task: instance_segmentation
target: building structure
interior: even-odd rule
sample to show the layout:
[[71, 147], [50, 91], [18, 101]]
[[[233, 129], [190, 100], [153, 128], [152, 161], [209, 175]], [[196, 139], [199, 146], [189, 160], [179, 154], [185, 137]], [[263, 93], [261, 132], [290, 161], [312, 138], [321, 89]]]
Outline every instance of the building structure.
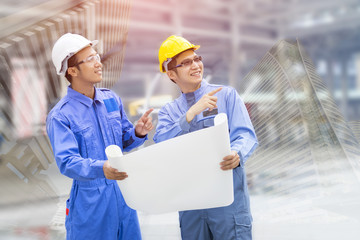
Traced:
[[[268, 203], [272, 210], [263, 215], [257, 215], [261, 206], [254, 209], [254, 214], [268, 219], [297, 221], [292, 214], [279, 214], [294, 209], [301, 209], [300, 198], [320, 202], [330, 196], [334, 201], [328, 202], [332, 211], [342, 211], [341, 217], [352, 220], [349, 206], [357, 207], [355, 200], [358, 175], [358, 153], [360, 110], [360, 36], [359, 32], [360, 4], [357, 0], [251, 0], [200, 0], [196, 1], [154, 0], [66, 0], [62, 1], [46, 0], [5, 0], [0, 3], [0, 193], [0, 212], [12, 211], [5, 220], [0, 218], [3, 227], [12, 226], [26, 217], [23, 210], [19, 215], [13, 214], [21, 205], [26, 209], [48, 204], [48, 208], [43, 207], [44, 215], [49, 215], [53, 226], [59, 232], [64, 226], [56, 226], [62, 218], [56, 214], [58, 200], [67, 197], [66, 179], [58, 174], [44, 128], [46, 114], [57, 101], [65, 94], [67, 82], [56, 74], [51, 62], [51, 48], [56, 39], [66, 32], [79, 33], [91, 39], [99, 39], [98, 49], [104, 65], [104, 82], [98, 86], [112, 88], [121, 96], [133, 120], [145, 109], [153, 105], [157, 108], [179, 94], [175, 85], [158, 73], [157, 51], [162, 41], [171, 34], [181, 34], [192, 42], [201, 44], [198, 53], [203, 56], [206, 70], [204, 75], [207, 81], [234, 86], [243, 97], [249, 110], [260, 141], [260, 147], [247, 165], [253, 195], [272, 196]], [[320, 211], [310, 212], [313, 208], [307, 205], [309, 211], [303, 211], [301, 219], [305, 222], [316, 216], [320, 219], [329, 213]], [[308, 54], [294, 41], [297, 37]], [[338, 216], [329, 218], [339, 224]], [[336, 193], [349, 193], [335, 198]], [[283, 39], [292, 39], [287, 41], [276, 42]], [[9, 219], [10, 214], [17, 217]]]

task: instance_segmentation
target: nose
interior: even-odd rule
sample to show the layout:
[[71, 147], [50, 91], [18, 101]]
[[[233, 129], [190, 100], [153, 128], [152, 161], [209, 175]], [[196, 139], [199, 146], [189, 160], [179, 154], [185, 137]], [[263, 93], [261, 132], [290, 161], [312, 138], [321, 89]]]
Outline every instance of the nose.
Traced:
[[95, 63], [94, 67], [95, 66], [96, 67], [102, 67], [102, 63], [100, 61], [96, 60]]

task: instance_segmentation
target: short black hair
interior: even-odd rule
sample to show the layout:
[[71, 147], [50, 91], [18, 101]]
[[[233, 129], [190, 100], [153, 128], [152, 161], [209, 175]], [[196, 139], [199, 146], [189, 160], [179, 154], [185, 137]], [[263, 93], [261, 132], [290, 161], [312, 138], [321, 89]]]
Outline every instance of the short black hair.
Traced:
[[[75, 66], [77, 62], [76, 54], [74, 55], [68, 59], [68, 68]], [[72, 76], [69, 74], [68, 73], [68, 69], [66, 69], [65, 76], [65, 77], [71, 84], [72, 80]], [[76, 67], [79, 69], [79, 68], [77, 65]]]
[[[172, 60], [168, 63], [167, 68], [168, 66], [168, 71], [172, 70], [173, 71], [177, 74], [178, 72], [177, 73], [177, 68], [174, 67], [177, 65], [176, 62], [177, 57], [180, 53], [176, 55], [172, 58]], [[175, 83], [175, 81], [174, 80], [170, 78], [171, 81]]]

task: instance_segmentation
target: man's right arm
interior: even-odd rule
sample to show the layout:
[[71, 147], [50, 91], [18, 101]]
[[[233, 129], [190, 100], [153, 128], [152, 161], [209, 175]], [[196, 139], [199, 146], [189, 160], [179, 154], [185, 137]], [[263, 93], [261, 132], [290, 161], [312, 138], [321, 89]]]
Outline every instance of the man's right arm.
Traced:
[[186, 114], [181, 107], [175, 103], [165, 105], [159, 112], [158, 117], [158, 122], [156, 127], [156, 131], [153, 139], [156, 143], [164, 141], [175, 137], [181, 135], [188, 133], [192, 124], [195, 124], [196, 118], [189, 123], [186, 119]]
[[74, 134], [71, 130], [66, 120], [59, 117], [48, 117], [47, 122], [47, 131], [53, 150], [55, 158], [60, 171], [62, 174], [76, 180], [86, 180], [104, 177], [103, 166], [106, 160], [97, 160], [89, 158], [84, 158], [80, 156], [78, 144]]
[[216, 108], [217, 96], [212, 96], [222, 89], [221, 87], [202, 96], [200, 100], [193, 105], [186, 113], [182, 112], [183, 109], [175, 103], [165, 105], [160, 111], [158, 117], [158, 123], [156, 128], [156, 132], [153, 139], [157, 143], [181, 135], [188, 133], [190, 131], [190, 127], [196, 123], [196, 116], [206, 109], [208, 108], [211, 109]]

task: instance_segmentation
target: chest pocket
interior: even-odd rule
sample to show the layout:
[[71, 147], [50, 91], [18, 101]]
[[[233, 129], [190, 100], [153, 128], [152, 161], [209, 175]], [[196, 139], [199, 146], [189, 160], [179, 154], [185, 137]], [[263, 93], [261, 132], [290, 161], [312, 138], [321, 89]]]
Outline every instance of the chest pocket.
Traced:
[[120, 112], [119, 111], [116, 111], [109, 113], [107, 117], [108, 119], [109, 127], [111, 131], [112, 137], [112, 144], [114, 144], [118, 145], [121, 149], [123, 148], [122, 143], [122, 128]]
[[93, 140], [97, 138], [96, 137], [94, 126], [90, 123], [81, 123], [78, 125], [73, 127], [73, 131], [76, 139], [78, 143], [80, 155], [85, 158], [88, 158], [92, 151], [96, 151], [97, 147]]
[[215, 116], [208, 116], [210, 117], [206, 117], [201, 119], [197, 121], [197, 126], [198, 124], [200, 128], [207, 128], [213, 126], [214, 126], [214, 120]]

